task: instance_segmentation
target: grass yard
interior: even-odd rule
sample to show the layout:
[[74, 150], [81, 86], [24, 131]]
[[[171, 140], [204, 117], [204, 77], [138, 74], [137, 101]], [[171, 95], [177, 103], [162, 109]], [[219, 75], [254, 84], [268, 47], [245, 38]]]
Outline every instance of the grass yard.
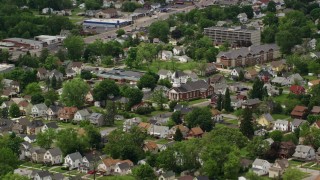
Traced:
[[240, 156], [243, 157], [247, 157], [247, 156], [249, 153], [246, 148], [242, 148], [240, 151]]
[[286, 119], [291, 117], [284, 114], [272, 114], [272, 116], [275, 120], [280, 119]]
[[274, 97], [273, 99], [277, 102], [282, 103], [286, 101], [287, 99], [288, 101], [288, 94], [282, 94], [282, 95]]
[[226, 120], [225, 121], [225, 122], [230, 123], [235, 125], [239, 125], [238, 124], [239, 121], [235, 119], [230, 120], [230, 119]]
[[296, 167], [301, 165], [303, 163], [299, 162], [301, 161], [289, 160], [289, 165], [292, 167]]
[[79, 125], [75, 125], [70, 122], [57, 122], [57, 124], [60, 128], [64, 129], [71, 128], [79, 128]]
[[191, 105], [198, 104], [199, 103], [206, 102], [209, 100], [207, 99], [198, 99], [189, 101], [188, 100], [188, 104]]
[[136, 179], [132, 176], [103, 176], [96, 179], [105, 180], [134, 180]]
[[310, 81], [318, 79], [318, 77], [316, 76], [311, 76], [305, 75], [307, 76], [303, 76], [303, 78], [309, 80]]
[[60, 173], [64, 173], [69, 172], [67, 170], [63, 170], [62, 171], [61, 166], [59, 166], [50, 170], [55, 171]]
[[158, 144], [168, 144], [166, 143], [170, 142], [170, 140], [164, 139], [159, 139], [159, 140], [155, 142]]
[[172, 69], [184, 71], [185, 70], [192, 70], [198, 67], [198, 63], [193, 61], [191, 62], [186, 63], [182, 63], [174, 61], [165, 61], [155, 60], [157, 61], [153, 61], [150, 65], [141, 66], [140, 70], [144, 70], [146, 71], [150, 70], [154, 72], [158, 72], [161, 69], [163, 69], [174, 70]]

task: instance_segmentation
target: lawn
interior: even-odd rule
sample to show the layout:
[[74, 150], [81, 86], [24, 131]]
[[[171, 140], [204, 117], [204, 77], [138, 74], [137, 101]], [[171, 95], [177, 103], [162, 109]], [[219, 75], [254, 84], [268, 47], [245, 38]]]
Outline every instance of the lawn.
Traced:
[[273, 99], [277, 102], [282, 103], [288, 100], [288, 94], [282, 94], [282, 95], [274, 97]]
[[230, 120], [230, 119], [226, 120], [225, 121], [225, 122], [230, 123], [236, 125], [238, 125], [239, 121], [235, 119]]
[[107, 180], [134, 180], [136, 179], [132, 176], [102, 176], [100, 179], [100, 177], [96, 179]]
[[308, 75], [302, 77], [305, 79], [308, 79], [310, 81], [318, 79], [318, 77], [316, 76], [306, 76]]
[[170, 142], [170, 140], [164, 139], [159, 139], [159, 140], [155, 142], [158, 144], [168, 144], [166, 143]]
[[66, 123], [67, 122], [57, 122], [58, 126], [63, 129], [72, 128], [79, 128], [79, 125], [75, 125], [70, 122]]
[[69, 171], [65, 170], [62, 170], [60, 165], [59, 167], [58, 165], [58, 167], [51, 169], [51, 171], [55, 171], [61, 173], [65, 173]]
[[204, 102], [207, 102], [209, 100], [207, 99], [195, 99], [197, 100], [192, 100], [187, 103], [190, 105], [192, 105]]
[[284, 114], [272, 114], [272, 116], [275, 120], [280, 119], [286, 119], [291, 117]]
[[301, 161], [289, 160], [289, 165], [295, 167], [300, 166], [302, 164]]
[[146, 71], [150, 70], [153, 72], [157, 72], [161, 69], [174, 70], [182, 70], [180, 71], [188, 70], [192, 70], [198, 67], [198, 63], [193, 61], [191, 62], [186, 63], [182, 63], [174, 61], [165, 61], [155, 60], [157, 61], [153, 61], [150, 65], [141, 66], [140, 70], [144, 70]]

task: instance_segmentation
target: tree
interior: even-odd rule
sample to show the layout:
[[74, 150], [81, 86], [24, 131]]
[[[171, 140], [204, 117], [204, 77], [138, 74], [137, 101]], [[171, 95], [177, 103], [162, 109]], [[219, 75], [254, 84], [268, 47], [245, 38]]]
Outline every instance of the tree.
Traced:
[[116, 31], [117, 37], [120, 37], [125, 34], [125, 30], [121, 29], [119, 29]]
[[94, 99], [98, 101], [102, 101], [106, 100], [111, 96], [115, 96], [115, 97], [119, 95], [120, 93], [119, 87], [118, 86], [115, 82], [111, 80], [106, 79], [102, 81], [99, 84], [94, 87], [93, 91], [93, 95]]
[[159, 106], [161, 111], [162, 109], [163, 111], [164, 107], [163, 105], [168, 102], [168, 98], [167, 98], [165, 93], [163, 89], [161, 87], [160, 89], [153, 92], [152, 97], [152, 101], [156, 103], [158, 106], [158, 108]]
[[67, 47], [68, 53], [68, 55], [71, 60], [75, 60], [80, 59], [83, 54], [85, 44], [83, 38], [79, 36], [69, 36], [64, 40], [63, 44], [66, 49]]
[[101, 142], [102, 142], [101, 140], [102, 138], [100, 133], [99, 130], [95, 127], [92, 125], [91, 124], [84, 126], [84, 129], [86, 133], [86, 136], [88, 140], [88, 144], [93, 148], [100, 149], [101, 147]]
[[57, 92], [53, 90], [51, 90], [47, 91], [44, 95], [45, 101], [50, 101], [50, 105], [55, 102], [59, 99], [59, 96]]
[[82, 70], [80, 76], [82, 79], [89, 80], [92, 78], [92, 73], [90, 71]]
[[156, 179], [156, 177], [153, 169], [150, 165], [146, 164], [144, 165], [140, 165], [134, 168], [132, 172], [132, 173], [137, 179], [144, 180], [151, 180]]
[[83, 106], [83, 105], [85, 101], [85, 97], [89, 91], [90, 88], [88, 84], [81, 79], [77, 78], [66, 82], [63, 84], [63, 88], [61, 96], [61, 101], [67, 106], [74, 106], [79, 107]]
[[291, 33], [293, 32], [285, 31], [281, 31], [277, 33], [275, 39], [278, 46], [279, 46], [282, 53], [289, 54], [291, 53], [291, 49], [302, 40], [300, 39], [293, 34]]
[[133, 106], [141, 102], [141, 101], [143, 97], [143, 92], [140, 90], [136, 88], [128, 88], [124, 90], [124, 97], [126, 97], [130, 100], [129, 101], [127, 105], [126, 109], [130, 109]]
[[227, 88], [225, 94], [224, 100], [223, 102], [223, 106], [225, 111], [230, 112], [233, 110], [231, 106], [231, 100], [230, 95], [229, 88]]
[[181, 116], [181, 112], [180, 111], [176, 111], [172, 113], [171, 118], [173, 122], [177, 125], [181, 124], [182, 123]]
[[43, 103], [45, 100], [43, 95], [41, 94], [35, 94], [31, 96], [31, 102], [32, 104], [36, 104]]
[[123, 8], [121, 9], [125, 12], [134, 12], [136, 8], [141, 7], [141, 5], [138, 5], [140, 4], [133, 2], [127, 1], [123, 3], [121, 8]]
[[91, 10], [96, 10], [100, 8], [101, 8], [102, 4], [102, 1], [98, 0], [86, 0], [84, 1], [86, 9]]
[[246, 13], [247, 17], [250, 19], [252, 19], [254, 16], [253, 10], [251, 6], [250, 5], [248, 6], [243, 6], [242, 9], [243, 12]]
[[39, 58], [39, 61], [42, 63], [44, 63], [48, 56], [49, 56], [50, 52], [48, 49], [49, 48], [43, 48], [41, 51]]
[[272, 12], [276, 12], [276, 3], [274, 1], [270, 1], [267, 6], [267, 11]]
[[0, 150], [0, 177], [4, 176], [5, 175], [10, 172], [13, 172], [17, 167], [18, 169], [19, 164], [18, 155], [17, 155], [10, 149], [6, 147], [1, 147]]
[[49, 55], [45, 60], [44, 67], [49, 70], [52, 70], [57, 68], [58, 67], [58, 63], [59, 59], [56, 57], [52, 55]]
[[57, 89], [58, 88], [56, 76], [53, 76], [51, 79], [51, 86], [53, 89]]
[[31, 96], [37, 94], [41, 94], [42, 92], [41, 88], [39, 84], [35, 82], [28, 84], [25, 89], [24, 92], [24, 94], [31, 95]]
[[252, 99], [257, 98], [261, 100], [263, 99], [265, 94], [263, 92], [263, 85], [264, 85], [263, 81], [262, 81], [258, 78], [256, 78], [253, 84], [252, 90], [250, 90], [249, 95], [250, 98]]
[[177, 105], [177, 101], [170, 101], [169, 104], [169, 108], [170, 112], [173, 112], [176, 105]]
[[64, 156], [70, 153], [78, 152], [82, 153], [89, 147], [88, 140], [85, 136], [80, 136], [76, 130], [72, 128], [66, 128], [68, 129], [63, 129], [58, 132], [56, 136], [56, 143], [57, 147], [59, 147], [63, 153]]
[[6, 175], [2, 177], [2, 179], [7, 180], [29, 180], [29, 178], [24, 176], [22, 176], [18, 174], [9, 173], [7, 174]]
[[253, 120], [252, 116], [252, 112], [249, 108], [245, 108], [243, 113], [242, 116], [240, 127], [240, 130], [243, 134], [244, 135], [249, 138], [251, 138], [254, 134], [254, 132], [252, 120]]
[[172, 85], [169, 79], [167, 78], [163, 79], [160, 79], [158, 83], [158, 85], [160, 85], [164, 86], [168, 88], [171, 88], [172, 86]]
[[107, 100], [106, 108], [105, 121], [105, 125], [111, 126], [114, 125], [115, 117], [117, 113], [117, 109], [115, 103], [116, 102], [108, 101]]
[[305, 172], [304, 174], [301, 170], [294, 168], [288, 168], [283, 175], [283, 180], [299, 180], [304, 178], [305, 176]]
[[174, 138], [174, 141], [182, 141], [183, 139], [183, 135], [180, 129], [180, 128], [177, 127], [173, 140]]
[[222, 95], [221, 92], [218, 96], [217, 104], [217, 108], [220, 112], [222, 109], [222, 104], [223, 106], [222, 102], [223, 103]]
[[183, 34], [181, 30], [176, 28], [176, 29], [171, 32], [171, 37], [174, 39], [180, 39], [183, 35]]
[[245, 73], [241, 70], [239, 74], [238, 80], [241, 81], [245, 80], [244, 74]]
[[256, 158], [257, 157], [262, 158], [269, 149], [270, 147], [269, 143], [267, 141], [260, 137], [254, 137], [252, 141], [249, 142], [246, 149], [250, 152], [249, 153], [248, 155], [252, 158]]
[[157, 83], [157, 80], [154, 78], [155, 77], [149, 74], [144, 74], [140, 79], [137, 84], [137, 87], [138, 85], [139, 89], [146, 88], [150, 88], [152, 90], [154, 89]]
[[56, 133], [54, 129], [49, 128], [49, 129], [44, 132], [39, 132], [37, 135], [37, 143], [41, 148], [50, 149], [56, 136]]
[[168, 42], [168, 35], [170, 32], [169, 26], [167, 22], [165, 21], [155, 21], [157, 22], [153, 22], [149, 27], [149, 35], [150, 39], [157, 38], [158, 38], [162, 41], [166, 43]]
[[270, 138], [271, 138], [275, 141], [277, 142], [281, 142], [283, 137], [283, 135], [281, 131], [277, 130], [273, 131], [269, 134]]
[[10, 117], [15, 118], [20, 117], [20, 110], [18, 105], [14, 103], [10, 106], [9, 111], [9, 113]]
[[206, 108], [196, 108], [194, 109], [186, 115], [184, 119], [187, 124], [189, 128], [200, 126], [201, 129], [208, 132], [212, 130], [213, 126], [212, 116], [211, 112], [209, 108], [205, 107]]

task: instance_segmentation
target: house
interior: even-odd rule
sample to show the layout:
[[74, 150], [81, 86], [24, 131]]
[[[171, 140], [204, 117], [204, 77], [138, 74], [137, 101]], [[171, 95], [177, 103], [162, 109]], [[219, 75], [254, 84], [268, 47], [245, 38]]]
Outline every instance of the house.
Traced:
[[12, 129], [12, 133], [13, 132], [17, 134], [26, 134], [27, 132], [27, 125], [31, 122], [26, 118], [21, 118], [17, 120], [16, 120], [13, 125]]
[[302, 161], [309, 161], [314, 160], [316, 155], [315, 152], [314, 148], [310, 146], [302, 145], [297, 145], [295, 151], [295, 152], [292, 157], [295, 159]]
[[248, 69], [250, 70], [246, 70], [244, 74], [245, 79], [249, 80], [253, 80], [258, 76], [258, 72], [254, 69]]
[[57, 70], [55, 69], [51, 71], [47, 74], [47, 77], [51, 80], [54, 76], [57, 81], [62, 81], [63, 79], [63, 74]]
[[85, 154], [82, 159], [82, 164], [80, 168], [80, 171], [83, 172], [87, 173], [89, 171], [94, 169], [96, 165], [97, 162], [101, 160], [101, 153], [98, 151], [92, 151], [90, 152]]
[[304, 106], [298, 106], [298, 105], [292, 110], [291, 114], [290, 114], [292, 118], [303, 119], [305, 118], [307, 114], [308, 108]]
[[27, 134], [31, 135], [35, 135], [42, 131], [42, 126], [43, 128], [44, 124], [42, 120], [34, 120], [30, 122], [27, 126]]
[[268, 161], [261, 159], [256, 158], [253, 163], [252, 166], [252, 171], [259, 176], [267, 175], [271, 166], [271, 165]]
[[[97, 168], [97, 170], [105, 175], [109, 175], [113, 174], [116, 170], [115, 170], [117, 167], [117, 173], [119, 174], [130, 173], [131, 171], [131, 167], [133, 166], [133, 162], [132, 162], [129, 160], [123, 160], [117, 159], [107, 158], [102, 160], [102, 163], [99, 164]], [[124, 166], [126, 167], [121, 167], [122, 165], [118, 166], [119, 164], [123, 164], [121, 163], [128, 163], [128, 164], [130, 168], [129, 170], [126, 166], [125, 164]]]
[[312, 80], [308, 82], [308, 85], [310, 88], [316, 85], [320, 84], [320, 79], [315, 79], [317, 80]]
[[192, 137], [197, 138], [202, 137], [203, 133], [204, 134], [203, 130], [199, 127], [193, 127], [195, 128], [191, 128], [188, 134], [189, 137]]
[[57, 122], [48, 122], [50, 123], [46, 123], [42, 128], [42, 132], [44, 132], [48, 130], [49, 129], [57, 130], [59, 128], [57, 124], [55, 123]]
[[36, 142], [36, 135], [26, 135], [23, 139], [24, 141], [30, 143], [30, 144]]
[[248, 18], [246, 13], [241, 13], [237, 15], [238, 20], [239, 18], [240, 23], [244, 23], [248, 21]]
[[38, 163], [42, 163], [44, 158], [44, 155], [46, 151], [44, 148], [33, 148], [35, 149], [31, 150], [31, 158], [32, 162]]
[[291, 131], [294, 132], [298, 127], [299, 129], [301, 125], [305, 123], [307, 123], [307, 121], [305, 120], [299, 119], [295, 119], [290, 123], [291, 127]]
[[74, 119], [72, 120], [77, 121], [79, 122], [80, 121], [88, 120], [88, 119], [90, 115], [89, 111], [86, 109], [81, 109], [83, 110], [78, 110], [74, 115]]
[[21, 114], [21, 115], [26, 116], [24, 115], [29, 115], [30, 113], [31, 108], [32, 110], [32, 104], [30, 103], [26, 100], [23, 100], [21, 101], [17, 104], [20, 110]]
[[289, 161], [286, 159], [277, 159], [273, 165], [269, 168], [269, 178], [280, 178], [285, 171], [289, 166]]
[[82, 162], [82, 155], [78, 152], [74, 152], [76, 153], [68, 154], [64, 159], [64, 166], [69, 168], [69, 170], [75, 169], [80, 167], [80, 166]]
[[316, 128], [319, 129], [320, 129], [320, 120], [318, 120], [311, 125], [311, 126]]
[[199, 70], [199, 73], [197, 73], [201, 76], [210, 76], [219, 71], [217, 69], [215, 65], [216, 64], [211, 63], [207, 63], [204, 70]]
[[163, 173], [159, 176], [158, 180], [175, 180], [175, 173], [172, 171], [168, 171]]
[[173, 83], [173, 87], [177, 87], [181, 85], [182, 84], [188, 83], [187, 82], [187, 81], [189, 77], [187, 74], [181, 71], [175, 71], [174, 73], [173, 71], [171, 78], [170, 77], [171, 81], [172, 85]]
[[147, 131], [148, 134], [152, 136], [154, 136], [160, 138], [166, 138], [168, 136], [169, 132], [169, 127], [165, 126], [151, 125], [150, 126]]
[[290, 88], [290, 92], [297, 95], [305, 94], [305, 88], [302, 86], [296, 85], [292, 85]]
[[237, 67], [233, 69], [232, 70], [230, 73], [231, 77], [234, 78], [239, 78], [241, 72], [243, 72], [243, 69], [239, 67]]
[[170, 51], [163, 50], [161, 53], [161, 60], [169, 60], [173, 57], [173, 53]]
[[93, 113], [89, 116], [88, 120], [89, 118], [90, 123], [98, 126], [101, 126], [105, 124], [105, 120], [104, 122], [105, 118], [104, 115], [100, 113]]
[[130, 163], [126, 162], [120, 162], [115, 165], [115, 169], [114, 170], [115, 174], [124, 175], [130, 174], [133, 172], [131, 171], [132, 165]]
[[203, 80], [200, 80], [196, 81], [189, 81], [184, 84], [179, 83], [175, 83], [173, 87], [169, 90], [168, 95], [169, 99], [172, 100], [178, 100], [176, 101], [183, 100], [188, 100], [200, 98], [203, 98], [212, 97], [210, 96], [214, 94], [214, 88], [209, 84]]
[[13, 173], [13, 174], [17, 174], [21, 176], [28, 177], [26, 178], [31, 178], [32, 170], [25, 168], [17, 168], [19, 169], [15, 169]]
[[256, 121], [258, 124], [264, 127], [271, 128], [273, 126], [274, 122], [274, 120], [270, 113], [264, 113], [266, 114], [262, 114]]
[[160, 80], [163, 79], [170, 79], [172, 75], [172, 72], [170, 70], [166, 70], [162, 69], [158, 71], [159, 78]]
[[34, 180], [53, 180], [52, 177], [51, 173], [48, 171], [40, 171], [36, 172], [34, 176]]
[[224, 76], [220, 74], [218, 74], [210, 78], [208, 79], [210, 80], [208, 80], [213, 87], [215, 87], [215, 85], [224, 84], [228, 83], [227, 82]]
[[5, 89], [12, 89], [13, 91], [18, 93], [19, 91], [20, 93], [20, 83], [16, 81], [8, 79], [3, 79], [2, 82]]
[[98, 11], [95, 15], [95, 18], [99, 18], [102, 19], [100, 18], [107, 19], [114, 18], [118, 16], [118, 13], [116, 9], [112, 8], [108, 8], [103, 10]]
[[50, 14], [55, 11], [51, 8], [44, 8], [41, 10], [42, 14]]
[[215, 109], [211, 109], [212, 116], [212, 120], [215, 122], [222, 122], [223, 121], [223, 117], [221, 112], [219, 110]]
[[147, 141], [149, 142], [145, 142], [143, 146], [143, 149], [145, 152], [158, 153], [159, 148], [158, 148], [157, 144], [153, 141]]
[[67, 69], [70, 69], [76, 72], [76, 74], [80, 74], [83, 68], [83, 63], [81, 62], [70, 62], [68, 65]]
[[32, 148], [33, 148], [31, 143], [27, 142], [22, 142], [20, 145], [20, 149], [19, 147], [20, 152], [19, 156], [19, 160], [25, 160], [26, 158], [30, 159], [31, 157], [31, 152]]
[[289, 158], [294, 154], [296, 146], [293, 142], [289, 141], [287, 142], [282, 142], [280, 143], [280, 147], [278, 153], [278, 157], [281, 158]]
[[171, 128], [169, 132], [168, 139], [173, 139], [173, 138], [175, 134], [177, 129], [179, 129], [183, 136], [183, 138], [186, 138], [190, 130], [189, 129], [189, 128], [181, 124], [180, 125], [176, 125]]
[[180, 46], [175, 46], [173, 49], [173, 55], [178, 56], [183, 55], [185, 52], [185, 48]]
[[45, 152], [44, 157], [44, 162], [45, 164], [56, 165], [61, 164], [63, 163], [62, 154], [62, 150], [61, 152], [60, 148], [56, 147], [51, 149], [50, 149]]
[[77, 107], [63, 107], [62, 109], [61, 107], [58, 111], [58, 117], [59, 119], [64, 121], [68, 121], [74, 118], [74, 114], [78, 111]]
[[285, 120], [278, 120], [274, 122], [274, 125], [273, 130], [279, 130], [283, 132], [286, 132], [290, 130], [290, 122]]
[[44, 68], [38, 68], [37, 71], [37, 78], [40, 80], [44, 80], [48, 77], [47, 76], [48, 71]]
[[129, 130], [135, 126], [139, 126], [138, 125], [141, 121], [141, 119], [137, 117], [136, 117], [134, 118], [133, 118], [125, 120], [125, 122], [123, 124], [123, 130], [124, 132], [128, 132]]
[[58, 118], [58, 114], [59, 110], [63, 107], [61, 107], [57, 105], [50, 105], [46, 112], [48, 120], [55, 120]]
[[173, 59], [178, 61], [182, 63], [185, 63], [191, 61], [191, 58], [190, 57], [186, 55], [181, 55], [183, 56], [174, 56], [172, 57]]
[[242, 107], [243, 109], [247, 108], [251, 109], [255, 108], [259, 106], [261, 102], [258, 98], [254, 98], [256, 99], [250, 99], [246, 100], [242, 103]]
[[31, 112], [32, 116], [35, 117], [44, 117], [46, 116], [47, 106], [43, 103], [39, 103], [41, 104], [37, 104], [32, 107]]
[[160, 8], [161, 6], [161, 4], [159, 3], [154, 3], [150, 5], [152, 10], [155, 10]]
[[287, 68], [286, 61], [287, 60], [277, 60], [279, 61], [274, 61], [270, 62], [270, 65], [273, 71], [279, 73], [277, 72], [281, 72]]

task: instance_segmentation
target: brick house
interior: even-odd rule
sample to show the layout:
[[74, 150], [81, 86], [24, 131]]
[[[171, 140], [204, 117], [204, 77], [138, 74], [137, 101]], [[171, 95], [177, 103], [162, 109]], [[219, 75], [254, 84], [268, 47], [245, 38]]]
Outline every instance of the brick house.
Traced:
[[290, 88], [290, 92], [297, 95], [305, 94], [305, 88], [302, 86], [296, 85], [292, 85]]
[[78, 108], [76, 107], [66, 107], [59, 109], [58, 114], [58, 118], [61, 120], [68, 121], [73, 119], [74, 118], [74, 114], [78, 111]]

